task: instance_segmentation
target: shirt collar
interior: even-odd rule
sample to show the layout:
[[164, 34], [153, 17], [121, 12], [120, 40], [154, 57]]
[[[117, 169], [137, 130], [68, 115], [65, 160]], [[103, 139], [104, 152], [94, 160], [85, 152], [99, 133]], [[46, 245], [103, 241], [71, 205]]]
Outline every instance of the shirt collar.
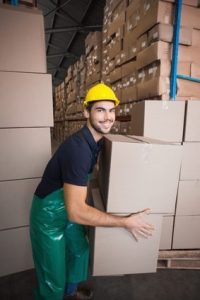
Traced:
[[96, 152], [100, 151], [102, 144], [102, 138], [100, 141], [96, 142], [92, 134], [87, 126], [86, 125], [82, 128], [82, 132], [84, 136], [84, 137], [88, 143], [92, 151], [98, 151]]

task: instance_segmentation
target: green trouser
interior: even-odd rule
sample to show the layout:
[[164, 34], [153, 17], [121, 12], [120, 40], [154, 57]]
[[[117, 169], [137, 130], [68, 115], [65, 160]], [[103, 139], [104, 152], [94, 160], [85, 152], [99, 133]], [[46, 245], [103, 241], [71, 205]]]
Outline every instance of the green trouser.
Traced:
[[84, 226], [70, 222], [67, 217], [67, 213], [65, 208], [64, 201], [63, 188], [54, 192], [42, 199], [34, 195], [30, 216], [30, 232], [33, 256], [38, 283], [38, 287], [35, 293], [35, 299], [40, 300], [62, 300], [63, 298], [66, 283], [77, 283], [86, 280], [88, 275], [88, 269], [89, 247]]

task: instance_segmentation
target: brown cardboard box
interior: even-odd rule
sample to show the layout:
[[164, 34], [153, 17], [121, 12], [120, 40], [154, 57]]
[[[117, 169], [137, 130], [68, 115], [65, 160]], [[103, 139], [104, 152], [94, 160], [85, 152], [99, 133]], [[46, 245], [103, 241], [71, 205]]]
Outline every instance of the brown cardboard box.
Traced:
[[40, 182], [40, 178], [36, 178], [32, 179], [21, 180], [11, 181], [4, 181], [0, 182], [0, 193], [1, 197], [0, 208], [0, 230], [10, 228], [21, 226], [29, 225], [29, 216], [31, 205], [32, 198], [37, 186]]
[[1, 147], [0, 148], [0, 180], [10, 180], [41, 177], [43, 173], [45, 167], [51, 155], [50, 128], [15, 128], [11, 129], [1, 129], [0, 132]]
[[137, 83], [137, 92], [138, 100], [146, 99], [163, 95], [167, 95], [169, 100], [169, 89], [170, 84], [169, 79], [168, 77], [164, 77], [160, 76], [161, 77], [155, 77], [149, 80], [145, 80], [140, 83]]
[[111, 23], [108, 29], [108, 36], [111, 36], [115, 34], [119, 29], [122, 30], [119, 28], [123, 28], [123, 26], [125, 22], [125, 11], [122, 11], [118, 17]]
[[200, 217], [200, 200], [199, 202], [200, 196], [200, 181], [198, 180], [194, 181], [190, 180], [192, 181], [180, 181], [179, 184], [177, 202], [176, 211], [176, 215], [199, 215]]
[[200, 55], [200, 48], [198, 47], [193, 46], [187, 47], [189, 46], [180, 45], [179, 48], [179, 61], [186, 62], [192, 62], [199, 63]]
[[171, 24], [173, 23], [173, 17], [174, 13], [173, 4], [170, 3], [157, 0], [155, 1], [156, 0], [152, 1], [145, 1], [145, 2], [142, 7], [143, 7], [143, 10], [141, 10], [140, 23], [139, 21], [138, 27], [137, 25], [139, 35], [141, 35], [146, 32], [150, 29], [156, 24], [158, 23]]
[[0, 80], [1, 84], [0, 95], [0, 128], [19, 127], [48, 127], [53, 126], [53, 109], [52, 90], [51, 75], [47, 74], [24, 73], [14, 72], [0, 72]]
[[[145, 74], [145, 76], [147, 80], [151, 79], [155, 77], [159, 77], [161, 76], [165, 77], [169, 77], [171, 72], [171, 62], [166, 60], [158, 60], [149, 65], [144, 69], [141, 69], [141, 71], [146, 71]], [[188, 63], [189, 67], [191, 66]]]
[[183, 145], [183, 156], [181, 170], [180, 176], [180, 180], [199, 180], [200, 178], [200, 154], [199, 156], [200, 150], [200, 142], [184, 142]]
[[169, 61], [171, 58], [171, 48], [170, 44], [165, 42], [160, 41], [155, 43], [154, 43], [142, 51], [138, 53], [137, 58], [137, 68], [138, 70], [150, 64], [155, 61], [160, 59], [167, 60]]
[[197, 82], [195, 82], [187, 80], [181, 79], [177, 79], [177, 96], [193, 97], [197, 97], [196, 98], [200, 97], [200, 84]]
[[123, 38], [123, 49], [129, 48], [132, 47], [133, 44], [135, 47], [137, 40], [138, 36], [139, 36], [137, 31], [137, 27], [135, 28], [133, 28], [135, 29], [131, 31], [126, 33], [125, 34]]
[[180, 167], [182, 156], [182, 146], [165, 143], [160, 141], [142, 137], [133, 136], [107, 135], [105, 141], [100, 162], [100, 169], [99, 176], [100, 188], [107, 212], [118, 213], [127, 213], [139, 211], [147, 207], [151, 208], [153, 213], [174, 213], [176, 196], [178, 185]]
[[[200, 80], [200, 64], [195, 63], [191, 63], [191, 76], [194, 77], [199, 78]], [[199, 97], [200, 99], [200, 94]]]
[[199, 47], [200, 47], [200, 30], [196, 29], [192, 29], [192, 46]]
[[136, 61], [134, 60], [132, 61], [131, 61], [127, 63], [122, 65], [122, 78], [127, 76], [129, 75], [136, 74]]
[[9, 5], [1, 4], [0, 7], [0, 34], [1, 38], [0, 57], [0, 70], [5, 71], [33, 72], [40, 73], [46, 73], [47, 69], [46, 67], [45, 44], [44, 25], [43, 20], [43, 16], [40, 10], [36, 9], [32, 9], [20, 6], [16, 10], [16, 8]]
[[[153, 223], [156, 229], [152, 236], [147, 239], [141, 239], [137, 243], [131, 234], [123, 228], [119, 228], [91, 227], [89, 236], [91, 253], [90, 265], [92, 270], [92, 275], [99, 276], [130, 274], [143, 273], [156, 272], [158, 253], [160, 236], [162, 217], [160, 214], [151, 214], [146, 217], [148, 222]], [[104, 211], [101, 198], [98, 189], [93, 189], [92, 193], [93, 195], [94, 206], [98, 209]]]
[[178, 143], [182, 142], [185, 110], [185, 102], [169, 101], [165, 101], [148, 100], [137, 103], [133, 106], [131, 119], [132, 125], [132, 135], [144, 136], [156, 139], [161, 139], [168, 142], [173, 142]]
[[1, 264], [0, 272], [0, 276], [3, 276], [31, 269], [33, 268], [33, 263], [31, 247], [29, 231], [29, 227], [23, 227], [7, 230], [0, 230], [0, 245], [1, 243], [0, 252], [0, 266]]
[[126, 10], [126, 17], [125, 32], [127, 33], [133, 30], [138, 24], [140, 20], [140, 13], [141, 5], [141, 1], [138, 0], [131, 3], [129, 3], [129, 5]]
[[118, 67], [114, 69], [110, 74], [110, 83], [113, 83], [119, 80], [120, 78], [121, 80], [122, 74], [122, 68], [120, 67]]
[[200, 101], [193, 101], [189, 100], [191, 101], [187, 101], [187, 108], [186, 113], [185, 128], [184, 141], [187, 142], [200, 142], [200, 129], [199, 131], [200, 125]]
[[176, 216], [175, 218], [175, 222], [173, 240], [173, 249], [199, 249], [200, 247], [200, 237], [199, 233], [200, 223], [200, 216]]
[[164, 214], [162, 222], [161, 235], [160, 244], [159, 249], [162, 250], [170, 250], [172, 246], [172, 241], [173, 229], [174, 217], [173, 215], [169, 216], [165, 215]]
[[177, 70], [178, 74], [186, 75], [188, 76], [192, 76], [191, 71], [191, 64], [188, 62], [178, 62]]
[[145, 33], [137, 39], [137, 52], [139, 52], [148, 47], [148, 44], [147, 33]]
[[137, 89], [136, 85], [132, 85], [122, 89], [122, 91], [121, 102], [124, 103], [134, 101], [138, 100], [137, 99]]
[[184, 26], [193, 28], [198, 29], [200, 29], [200, 21], [199, 23], [200, 15], [200, 10], [195, 7], [192, 7], [187, 5], [183, 5], [182, 7], [181, 20], [181, 25]]
[[[156, 24], [148, 33], [148, 42], [149, 44], [159, 40], [166, 42], [172, 42], [173, 38], [173, 26], [170, 24], [166, 24], [158, 23], [160, 24]], [[179, 40], [179, 44], [188, 45], [192, 45], [192, 29], [190, 28], [185, 27], [181, 27], [180, 32]]]
[[111, 41], [108, 53], [108, 55], [110, 59], [111, 61], [111, 59], [115, 58], [116, 55], [121, 52], [122, 48], [122, 40], [120, 39], [115, 39], [117, 38], [113, 39], [111, 40], [113, 41]]

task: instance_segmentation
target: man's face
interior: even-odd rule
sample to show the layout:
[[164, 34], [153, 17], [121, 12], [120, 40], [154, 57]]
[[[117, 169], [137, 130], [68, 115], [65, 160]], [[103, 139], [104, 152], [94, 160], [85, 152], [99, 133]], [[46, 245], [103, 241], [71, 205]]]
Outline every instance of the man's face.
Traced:
[[94, 103], [91, 108], [91, 111], [88, 112], [86, 117], [87, 117], [90, 124], [93, 129], [97, 132], [101, 134], [105, 134], [109, 133], [114, 123], [115, 119], [115, 107], [114, 102], [110, 101], [98, 101]]

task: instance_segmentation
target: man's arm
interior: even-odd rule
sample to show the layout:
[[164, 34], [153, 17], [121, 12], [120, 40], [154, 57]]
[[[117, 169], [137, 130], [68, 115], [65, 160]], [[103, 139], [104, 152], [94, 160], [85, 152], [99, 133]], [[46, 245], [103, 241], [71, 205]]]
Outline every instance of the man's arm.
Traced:
[[138, 236], [142, 236], [146, 238], [152, 234], [153, 226], [144, 221], [144, 216], [149, 213], [149, 208], [139, 213], [133, 214], [127, 217], [123, 217], [110, 214], [101, 211], [93, 207], [89, 206], [86, 202], [87, 191], [87, 187], [82, 186], [78, 186], [66, 183], [64, 185], [64, 193], [65, 203], [67, 210], [69, 219], [73, 222], [85, 225], [95, 226], [116, 227], [122, 227], [126, 229], [131, 232], [137, 241]]

